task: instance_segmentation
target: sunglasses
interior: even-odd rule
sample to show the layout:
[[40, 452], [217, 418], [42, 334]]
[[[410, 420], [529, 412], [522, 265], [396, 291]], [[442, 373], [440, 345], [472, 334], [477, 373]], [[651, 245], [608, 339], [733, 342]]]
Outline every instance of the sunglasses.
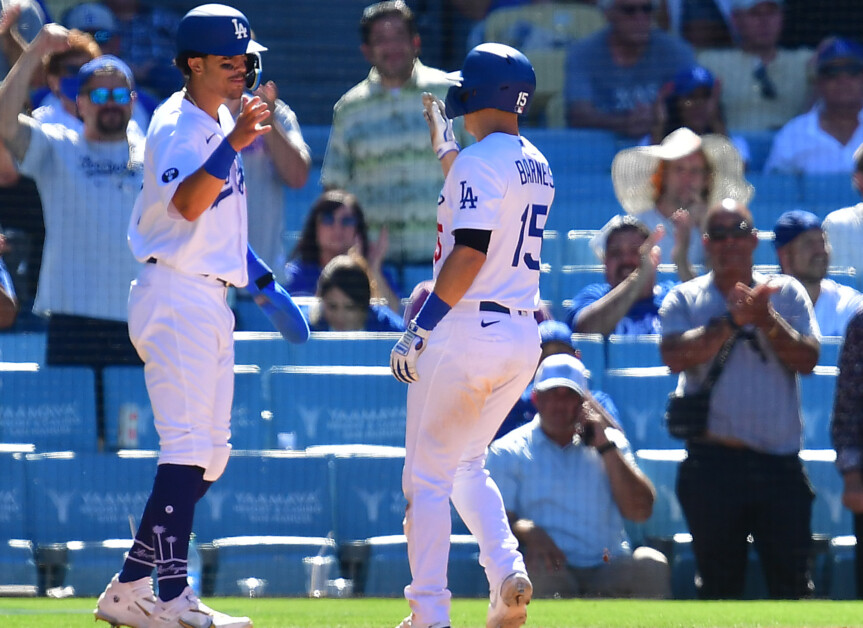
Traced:
[[753, 228], [746, 221], [743, 221], [731, 227], [716, 227], [708, 228], [706, 235], [712, 242], [720, 242], [730, 238], [733, 239], [743, 239], [748, 237], [753, 233]]
[[641, 13], [645, 15], [649, 15], [653, 13], [654, 9], [653, 5], [650, 2], [645, 4], [631, 5], [624, 5], [616, 7], [619, 11], [622, 14], [629, 17], [635, 16], [636, 14]]
[[[343, 216], [339, 221], [340, 226], [345, 227], [356, 227], [358, 222], [358, 221], [356, 216], [350, 215], [352, 216]], [[328, 226], [335, 225], [336, 219], [334, 214], [322, 214], [320, 217], [321, 224]]]
[[94, 31], [88, 31], [98, 44], [103, 44], [111, 40], [113, 36], [113, 32], [106, 30], [98, 30]]
[[117, 104], [122, 105], [128, 104], [131, 100], [131, 96], [132, 90], [127, 87], [123, 87], [109, 88], [101, 87], [92, 89], [88, 94], [91, 102], [96, 105], [104, 105], [110, 100]]
[[843, 74], [849, 76], [855, 77], [863, 74], [863, 65], [859, 64], [841, 64], [837, 65], [827, 65], [818, 70], [818, 76], [822, 78], [836, 78]]

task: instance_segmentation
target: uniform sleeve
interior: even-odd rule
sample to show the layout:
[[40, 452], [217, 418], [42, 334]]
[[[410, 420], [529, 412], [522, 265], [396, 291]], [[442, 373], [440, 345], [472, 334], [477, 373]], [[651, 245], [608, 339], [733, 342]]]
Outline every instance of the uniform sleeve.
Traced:
[[663, 301], [659, 311], [661, 325], [662, 335], [681, 333], [693, 328], [692, 322], [689, 316], [687, 304], [680, 290], [674, 287], [666, 296]]
[[465, 229], [495, 230], [501, 226], [501, 206], [505, 191], [505, 181], [496, 169], [493, 161], [468, 153], [462, 153], [456, 159], [448, 176], [451, 182], [450, 189], [457, 197], [449, 199], [453, 212], [452, 230]]
[[350, 154], [345, 138], [344, 120], [340, 114], [339, 103], [337, 103], [334, 112], [333, 120], [326, 150], [322, 165], [321, 178], [321, 183], [324, 188], [347, 188], [351, 177], [350, 160]]
[[[166, 128], [162, 131], [147, 137], [147, 151], [151, 151], [153, 168], [158, 184], [159, 203], [165, 207], [171, 207], [173, 197], [181, 182], [199, 169], [205, 161], [206, 157], [222, 140], [214, 136], [208, 143], [193, 130], [182, 127]], [[179, 214], [168, 212], [172, 218], [181, 218]], [[201, 150], [205, 147], [210, 149], [206, 154]]]
[[611, 288], [609, 284], [597, 284], [586, 285], [573, 299], [573, 304], [566, 314], [566, 322], [571, 329], [575, 329], [575, 325], [580, 312], [609, 293]]

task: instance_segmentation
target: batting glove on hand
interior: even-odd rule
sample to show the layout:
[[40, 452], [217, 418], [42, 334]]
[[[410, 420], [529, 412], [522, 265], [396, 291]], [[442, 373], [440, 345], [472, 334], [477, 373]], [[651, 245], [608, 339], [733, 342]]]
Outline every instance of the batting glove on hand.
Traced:
[[404, 383], [412, 383], [419, 380], [416, 370], [416, 363], [419, 356], [426, 348], [426, 344], [430, 331], [418, 326], [415, 321], [411, 321], [403, 335], [391, 351], [390, 362], [391, 371], [396, 379]]
[[430, 93], [424, 92], [422, 97], [424, 109], [423, 114], [429, 126], [432, 145], [439, 160], [446, 154], [453, 151], [459, 152], [460, 148], [454, 137], [452, 120], [445, 115], [445, 103]]

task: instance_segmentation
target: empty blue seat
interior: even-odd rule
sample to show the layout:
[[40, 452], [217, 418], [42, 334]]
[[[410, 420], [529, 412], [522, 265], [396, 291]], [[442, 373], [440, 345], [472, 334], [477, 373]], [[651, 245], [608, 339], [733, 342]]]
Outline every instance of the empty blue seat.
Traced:
[[775, 131], [763, 130], [765, 131], [735, 131], [731, 130], [731, 135], [740, 135], [747, 141], [750, 151], [750, 159], [748, 165], [748, 178], [754, 173], [760, 173], [763, 169], [765, 163], [771, 149], [773, 141], [775, 135]]
[[853, 523], [851, 513], [842, 504], [843, 481], [835, 465], [835, 451], [831, 449], [802, 449], [799, 455], [815, 492], [812, 516], [812, 533], [832, 537], [853, 534]]
[[27, 332], [0, 333], [0, 362], [23, 362], [44, 364], [46, 347], [46, 332]]
[[679, 534], [688, 534], [688, 528], [680, 505], [676, 495], [676, 483], [679, 464], [686, 458], [686, 451], [682, 449], [664, 449], [660, 450], [642, 449], [635, 452], [636, 463], [654, 485], [656, 496], [651, 517], [639, 527], [644, 540], [657, 539], [670, 539]]
[[579, 352], [579, 356], [581, 360], [590, 373], [590, 384], [592, 389], [602, 389], [604, 381], [604, 373], [607, 366], [604, 339], [600, 334], [588, 334], [574, 333], [571, 338], [575, 349]]
[[610, 395], [618, 409], [623, 427], [633, 449], [678, 449], [681, 445], [681, 441], [671, 438], [664, 424], [664, 415], [668, 394], [676, 388], [678, 377], [670, 372], [668, 368], [663, 366], [649, 367], [613, 368], [607, 369], [604, 375], [603, 390]]
[[758, 243], [753, 255], [753, 263], [757, 265], [763, 265], [778, 264], [778, 259], [774, 243], [775, 236], [772, 230], [761, 230], [757, 231]]
[[314, 332], [306, 343], [298, 345], [291, 345], [291, 361], [285, 364], [293, 366], [318, 365], [381, 366], [388, 366], [390, 352], [402, 334], [397, 332]]
[[31, 539], [39, 547], [61, 545], [66, 548], [68, 565], [64, 584], [73, 586], [78, 595], [98, 595], [119, 567], [131, 544], [131, 529], [142, 513], [150, 492], [157, 462], [155, 452], [138, 452], [126, 454], [65, 453], [27, 454], [28, 495], [27, 514]]
[[236, 299], [232, 307], [235, 315], [235, 327], [236, 331], [251, 332], [257, 331], [264, 332], [270, 332], [275, 331], [273, 324], [256, 303], [251, 298], [247, 293], [238, 291]]
[[664, 366], [659, 352], [660, 335], [640, 335], [632, 336], [611, 334], [606, 341], [606, 360], [608, 368], [649, 367], [659, 367]]
[[270, 404], [276, 434], [294, 433], [297, 448], [302, 449], [310, 446], [332, 444], [362, 444], [403, 446], [406, 415], [406, 388], [392, 377], [388, 366], [368, 367], [335, 366], [331, 367], [274, 367], [270, 372]]
[[[302, 188], [296, 189], [284, 185], [284, 194], [285, 230], [301, 232], [310, 209], [315, 200], [324, 192], [320, 182], [320, 166], [311, 167], [306, 184]], [[289, 249], [285, 252], [290, 255], [293, 249]], [[305, 128], [303, 130], [305, 137]]]
[[595, 229], [574, 229], [566, 232], [566, 240], [563, 255], [563, 265], [594, 265], [602, 262], [597, 257], [590, 245], [591, 241], [599, 231]]
[[802, 206], [822, 217], [831, 211], [841, 208], [856, 205], [860, 200], [860, 193], [853, 187], [850, 173], [808, 173], [801, 176]]
[[279, 536], [328, 537], [334, 530], [328, 463], [327, 457], [280, 451], [252, 452], [234, 451], [223, 475], [209, 490], [197, 506], [195, 518], [195, 532], [200, 542], [209, 542], [221, 538], [247, 536]]
[[565, 239], [562, 233], [552, 230], [544, 230], [542, 240], [541, 263], [550, 265], [553, 268], [559, 268], [562, 264]]
[[829, 449], [833, 447], [830, 436], [830, 426], [838, 369], [834, 366], [816, 366], [812, 374], [799, 376], [800, 387], [801, 409], [803, 419], [804, 447], [808, 449]]
[[854, 267], [830, 266], [828, 269], [827, 278], [831, 279], [843, 285], [851, 287], [855, 289], [859, 289], [859, 285], [860, 279]]
[[25, 476], [25, 460], [23, 454], [1, 453], [0, 458], [0, 498], [0, 586], [16, 586], [22, 594], [35, 594], [38, 583], [38, 575], [31, 541], [29, 539], [27, 510], [27, 482]]
[[433, 276], [433, 269], [431, 261], [432, 257], [432, 252], [429, 253], [429, 263], [425, 264], [407, 264], [402, 267], [401, 271], [402, 287], [405, 297], [409, 297], [415, 286], [423, 281], [432, 280]]
[[33, 443], [39, 451], [74, 450], [84, 452], [96, 452], [97, 446], [94, 376], [92, 370], [87, 367], [46, 367], [36, 370], [0, 370], [0, 442], [15, 443]]
[[755, 192], [750, 204], [750, 210], [752, 211], [755, 227], [759, 229], [772, 230], [778, 217], [786, 211], [801, 207], [802, 201], [800, 178], [795, 174], [766, 173], [750, 172], [745, 176], [755, 188]]
[[827, 579], [830, 584], [830, 598], [836, 600], [857, 600], [856, 575], [856, 549], [857, 541], [855, 535], [846, 535], [833, 538], [830, 542], [830, 553], [831, 557], [829, 565], [830, 571]]
[[258, 366], [234, 366], [234, 394], [231, 415], [231, 444], [236, 449], [247, 449], [256, 450], [273, 448], [275, 444], [275, 437], [272, 427], [272, 421], [265, 409], [263, 398], [263, 386], [261, 370]]
[[152, 409], [146, 387], [142, 366], [109, 366], [103, 370], [105, 419], [105, 446], [109, 449], [159, 449], [159, 439], [154, 425]]
[[845, 337], [839, 336], [822, 336], [818, 364], [828, 366], [838, 366], [839, 357], [843, 343]]
[[609, 175], [612, 161], [618, 150], [617, 138], [615, 134], [608, 131], [589, 129], [558, 129], [524, 128], [524, 135], [544, 154], [555, 176], [555, 184], [557, 190], [565, 186], [564, 176], [573, 173], [591, 172]]
[[624, 212], [616, 198], [610, 176], [606, 173], [579, 172], [568, 174], [565, 178], [556, 180], [555, 198], [549, 213], [545, 228], [565, 232], [574, 229], [600, 229], [614, 216]]
[[262, 373], [266, 373], [272, 366], [292, 364], [291, 351], [292, 345], [284, 340], [280, 334], [275, 331], [260, 332], [234, 331], [234, 341], [235, 365], [255, 365], [261, 368]]

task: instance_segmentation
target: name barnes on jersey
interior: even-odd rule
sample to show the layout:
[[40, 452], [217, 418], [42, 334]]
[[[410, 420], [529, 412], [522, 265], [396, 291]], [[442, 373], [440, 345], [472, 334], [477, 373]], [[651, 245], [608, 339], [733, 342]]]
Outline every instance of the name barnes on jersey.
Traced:
[[516, 160], [515, 164], [520, 176], [520, 181], [522, 185], [529, 183], [539, 184], [547, 187], [554, 188], [553, 177], [552, 173], [549, 167], [545, 164], [529, 158]]

